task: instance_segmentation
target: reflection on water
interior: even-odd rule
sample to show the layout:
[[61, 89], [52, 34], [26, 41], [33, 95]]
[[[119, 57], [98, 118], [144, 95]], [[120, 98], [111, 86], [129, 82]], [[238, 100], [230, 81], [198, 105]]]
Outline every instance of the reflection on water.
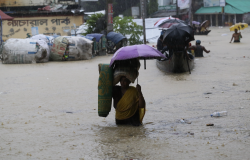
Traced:
[[[147, 129], [142, 126], [138, 127], [128, 126], [110, 126], [108, 127], [99, 127], [97, 131], [98, 135], [98, 141], [100, 144], [100, 148], [104, 157], [109, 158], [115, 158], [119, 159], [126, 158], [146, 157], [146, 153], [142, 152], [141, 148], [142, 145], [146, 145], [145, 143], [145, 139], [148, 133]], [[138, 151], [140, 152], [142, 153], [138, 153]]]

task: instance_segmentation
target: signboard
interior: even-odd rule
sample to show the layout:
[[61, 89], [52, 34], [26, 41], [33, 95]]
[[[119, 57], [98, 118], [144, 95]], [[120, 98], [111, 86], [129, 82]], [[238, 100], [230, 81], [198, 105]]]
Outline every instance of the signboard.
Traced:
[[190, 8], [189, 7], [189, 0], [178, 0], [178, 7], [180, 7], [180, 9]]
[[176, 5], [168, 5], [166, 6], [158, 6], [158, 10], [176, 10]]
[[220, 0], [204, 0], [204, 7], [211, 7], [216, 6], [220, 6]]
[[139, 7], [131, 7], [132, 12], [132, 16], [139, 16]]
[[145, 5], [144, 0], [139, 0], [141, 1], [140, 5], [141, 3], [141, 17], [144, 18], [145, 18], [145, 10], [144, 12], [145, 8]]
[[221, 7], [225, 7], [225, 3], [226, 4], [225, 0], [220, 0], [220, 5]]
[[112, 31], [113, 29], [113, 3], [109, 3], [108, 6], [108, 20], [107, 31]]
[[111, 3], [109, 4], [108, 5], [108, 13], [113, 13], [113, 4]]
[[113, 4], [111, 3], [109, 4], [108, 5], [108, 24], [113, 24]]
[[108, 14], [108, 24], [113, 24], [113, 15], [112, 14]]

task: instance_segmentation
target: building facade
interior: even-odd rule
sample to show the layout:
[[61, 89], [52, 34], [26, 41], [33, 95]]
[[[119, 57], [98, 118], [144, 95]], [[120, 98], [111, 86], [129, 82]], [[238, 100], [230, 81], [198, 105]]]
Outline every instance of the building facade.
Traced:
[[[194, 19], [201, 22], [205, 20], [209, 20], [212, 27], [213, 26], [230, 26], [234, 24], [235, 23], [243, 22], [248, 23], [250, 23], [250, 1], [248, 0], [225, 0], [225, 6], [220, 6], [220, 0], [215, 0], [211, 1], [205, 0], [204, 6], [199, 8], [195, 13]], [[208, 2], [213, 2], [213, 4], [212, 4]]]
[[0, 9], [4, 12], [15, 19], [11, 20], [2, 20], [2, 39], [5, 41], [10, 38], [27, 38], [37, 34], [54, 35], [54, 34], [64, 36], [68, 36], [75, 35], [76, 31], [76, 27], [77, 28], [84, 23], [83, 18], [84, 13], [79, 9], [78, 4], [74, 1], [50, 0], [10, 0], [6, 1], [4, 0], [0, 0]]

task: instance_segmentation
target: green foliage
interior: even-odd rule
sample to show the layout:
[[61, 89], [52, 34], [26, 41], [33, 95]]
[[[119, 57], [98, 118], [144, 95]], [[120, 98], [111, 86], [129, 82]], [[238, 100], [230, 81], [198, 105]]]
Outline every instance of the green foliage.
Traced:
[[95, 29], [97, 25], [96, 24], [99, 18], [103, 17], [104, 15], [101, 13], [96, 13], [98, 14], [94, 14], [90, 16], [86, 23], [87, 27], [88, 27], [86, 31], [87, 32], [83, 34], [86, 35], [94, 32]]
[[142, 44], [142, 40], [141, 42], [140, 37], [143, 33], [143, 27], [139, 25], [132, 21], [132, 17], [126, 17], [122, 18], [120, 17], [116, 17], [113, 19], [114, 27], [114, 31], [123, 34], [125, 36], [131, 36], [128, 39], [129, 44], [132, 45], [138, 44]]
[[156, 0], [149, 0], [147, 7], [148, 15], [150, 15], [157, 11], [158, 11], [158, 1]]

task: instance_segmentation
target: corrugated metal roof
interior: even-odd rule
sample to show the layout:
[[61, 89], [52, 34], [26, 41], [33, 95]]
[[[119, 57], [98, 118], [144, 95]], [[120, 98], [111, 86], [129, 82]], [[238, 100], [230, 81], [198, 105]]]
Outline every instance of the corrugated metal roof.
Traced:
[[222, 12], [222, 8], [218, 6], [214, 6], [216, 7], [202, 7], [195, 12], [195, 14], [217, 14]]
[[242, 12], [246, 13], [250, 12], [250, 0], [226, 0], [226, 3], [231, 5], [232, 6], [238, 9], [239, 10], [244, 11]]
[[0, 15], [2, 20], [11, 20], [15, 18], [9, 16], [0, 10]]
[[[218, 6], [214, 6], [216, 7], [202, 7], [194, 13], [197, 14], [218, 14], [222, 12], [222, 7]], [[226, 5], [224, 8], [224, 12], [228, 14], [244, 14], [244, 12], [243, 11], [236, 8], [230, 5]]]
[[224, 9], [225, 13], [232, 14], [244, 14], [244, 12], [243, 11], [236, 8], [230, 5], [226, 5]]

